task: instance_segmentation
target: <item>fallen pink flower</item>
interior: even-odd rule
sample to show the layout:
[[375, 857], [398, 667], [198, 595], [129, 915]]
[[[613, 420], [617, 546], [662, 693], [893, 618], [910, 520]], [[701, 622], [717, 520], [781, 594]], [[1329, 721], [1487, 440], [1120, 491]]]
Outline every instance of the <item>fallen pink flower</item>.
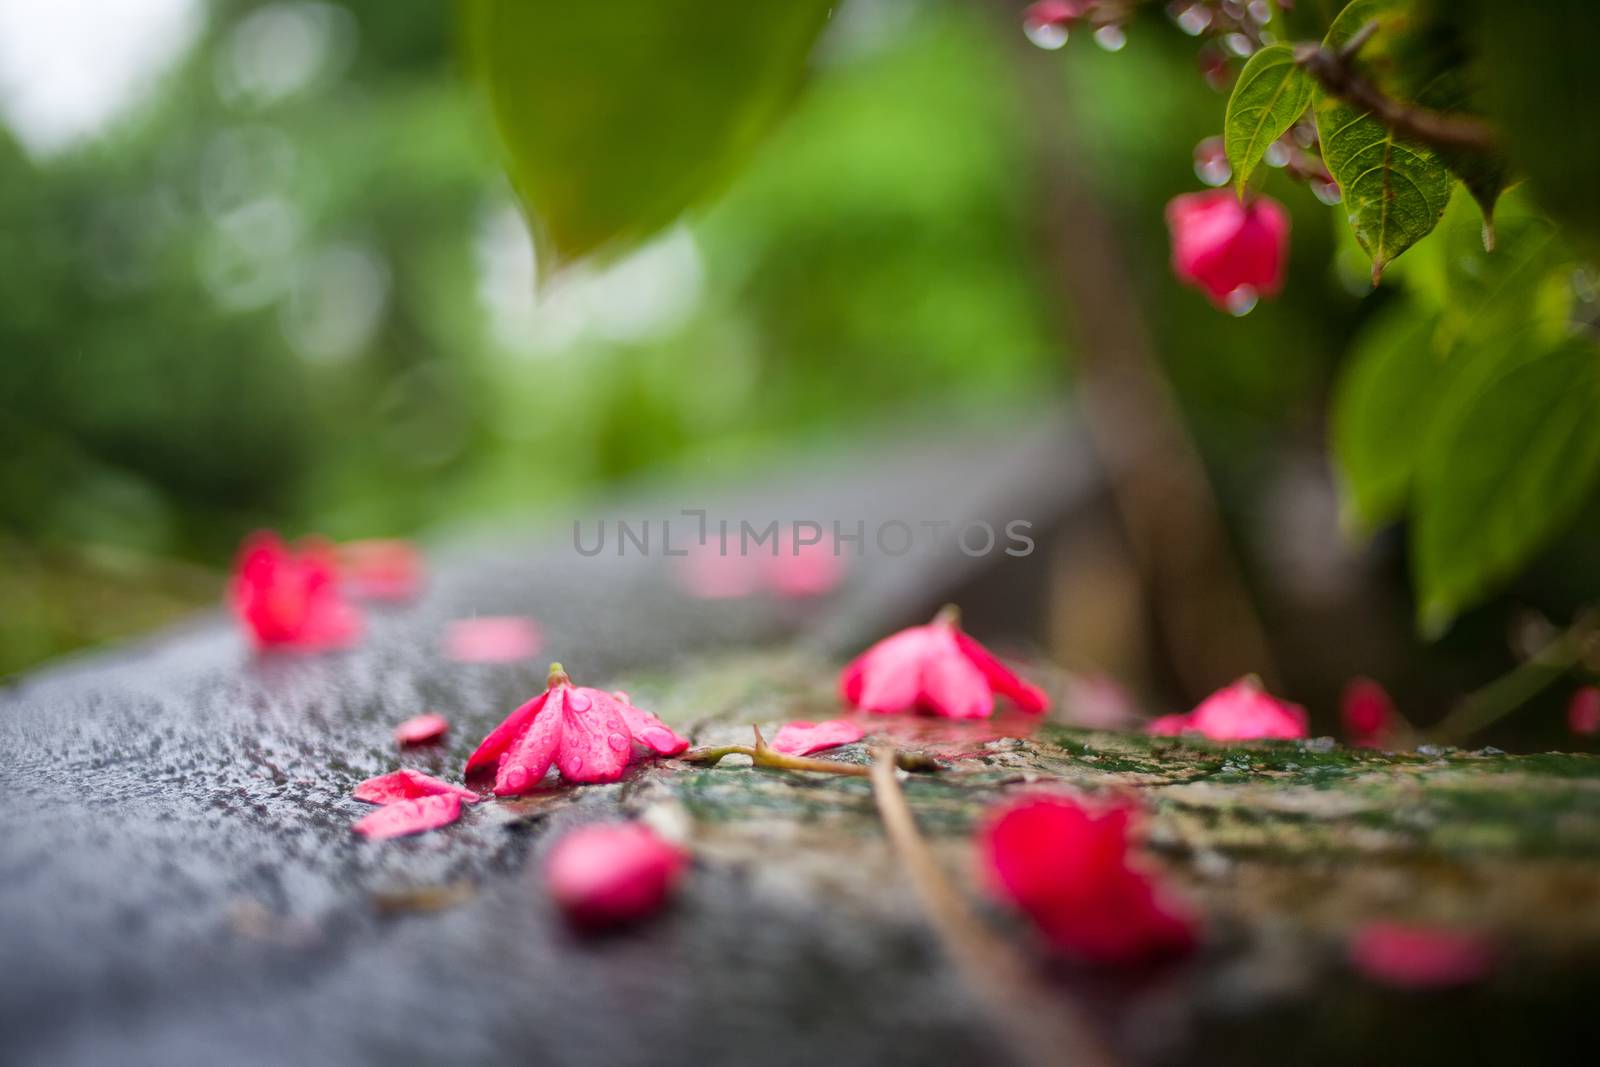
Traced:
[[394, 732], [395, 740], [402, 746], [412, 746], [433, 743], [443, 738], [448, 731], [449, 723], [445, 717], [436, 713], [425, 713], [407, 719], [396, 726]]
[[1252, 196], [1243, 202], [1231, 190], [1221, 189], [1179, 195], [1168, 203], [1165, 213], [1172, 240], [1172, 267], [1178, 279], [1201, 289], [1217, 308], [1237, 314], [1250, 310], [1258, 297], [1274, 297], [1282, 287], [1288, 246], [1289, 216], [1281, 204], [1266, 196]]
[[476, 792], [409, 768], [404, 768], [383, 775], [367, 779], [356, 786], [352, 794], [356, 799], [381, 805], [433, 796], [450, 795], [468, 803], [474, 803], [482, 799]]
[[1349, 961], [1362, 975], [1386, 985], [1411, 989], [1435, 989], [1467, 984], [1484, 978], [1492, 971], [1495, 958], [1493, 946], [1481, 935], [1470, 932], [1390, 922], [1372, 922], [1359, 929], [1349, 944]]
[[1297, 739], [1309, 736], [1307, 714], [1303, 707], [1273, 697], [1262, 689], [1259, 679], [1249, 676], [1214, 693], [1189, 713], [1163, 716], [1147, 723], [1146, 732], [1160, 736], [1175, 736], [1188, 733], [1198, 733], [1212, 740], [1222, 741], [1268, 739]]
[[1569, 730], [1575, 735], [1587, 737], [1600, 733], [1600, 687], [1584, 686], [1575, 691], [1570, 699], [1567, 710], [1567, 721]]
[[980, 856], [991, 892], [1027, 915], [1055, 949], [1095, 964], [1134, 964], [1191, 949], [1196, 939], [1196, 921], [1180, 904], [1167, 898], [1151, 875], [1130, 861], [1130, 836], [1135, 810], [1127, 805], [1093, 806], [1068, 797], [1040, 795], [1013, 801], [992, 811], [977, 836]]
[[688, 741], [651, 714], [632, 705], [625, 694], [575, 686], [560, 664], [551, 664], [546, 691], [514, 710], [472, 753], [466, 765], [467, 776], [494, 767], [496, 796], [525, 794], [537, 787], [553, 763], [569, 782], [610, 782], [620, 778], [636, 743], [653, 755], [676, 755], [688, 748]]
[[461, 814], [462, 797], [452, 793], [425, 796], [388, 803], [353, 823], [352, 830], [370, 839], [385, 839], [417, 833], [439, 828], [455, 822]]
[[230, 584], [228, 598], [231, 609], [258, 649], [319, 651], [350, 646], [360, 634], [361, 615], [343, 599], [331, 548], [323, 542], [308, 538], [291, 550], [274, 532], [258, 532], [247, 539], [241, 549]]
[[660, 910], [681, 877], [688, 858], [683, 850], [665, 841], [641, 823], [593, 824], [567, 832], [552, 848], [543, 869], [552, 898], [574, 924], [592, 931], [646, 918]]
[[421, 590], [424, 570], [422, 555], [412, 543], [397, 539], [369, 539], [342, 543], [337, 548], [337, 560], [340, 573], [351, 596], [361, 599], [397, 601], [413, 599]]
[[755, 595], [761, 588], [764, 578], [760, 560], [738, 552], [725, 552], [716, 543], [691, 547], [688, 554], [680, 559], [676, 572], [679, 584], [690, 596], [707, 600], [739, 599]]
[[843, 580], [847, 561], [835, 551], [836, 546], [821, 540], [814, 543], [802, 542], [792, 525], [779, 533], [777, 554], [766, 561], [766, 582], [781, 597], [800, 599], [823, 596], [832, 591]]
[[1359, 677], [1350, 681], [1345, 688], [1341, 700], [1341, 718], [1348, 741], [1352, 745], [1371, 748], [1382, 747], [1388, 740], [1393, 730], [1397, 715], [1393, 701], [1383, 686], [1369, 678]]
[[976, 641], [960, 630], [957, 610], [947, 606], [931, 623], [902, 630], [873, 645], [845, 667], [840, 676], [840, 694], [847, 703], [875, 713], [895, 713], [923, 709], [945, 717], [965, 719], [989, 717], [994, 710], [996, 694], [1007, 698], [1022, 711], [1040, 714], [1050, 706], [1046, 693], [1018, 677]]
[[769, 747], [778, 752], [789, 755], [802, 756], [862, 740], [866, 732], [859, 723], [842, 719], [835, 719], [821, 722], [795, 721], [781, 727]]
[[536, 623], [522, 616], [486, 616], [454, 620], [448, 624], [444, 641], [444, 652], [449, 659], [465, 663], [492, 663], [509, 662], [529, 658], [538, 652], [542, 644], [542, 635]]

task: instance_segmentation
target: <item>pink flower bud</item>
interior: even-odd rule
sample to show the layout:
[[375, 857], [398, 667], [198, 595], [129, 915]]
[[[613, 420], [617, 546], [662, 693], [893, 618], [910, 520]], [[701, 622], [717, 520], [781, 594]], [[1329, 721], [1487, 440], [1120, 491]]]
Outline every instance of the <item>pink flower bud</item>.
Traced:
[[1600, 687], [1586, 686], [1574, 691], [1568, 705], [1567, 714], [1568, 727], [1573, 734], [1588, 737], [1600, 732]]
[[1165, 213], [1172, 239], [1172, 267], [1178, 279], [1201, 289], [1217, 308], [1239, 315], [1250, 309], [1258, 297], [1274, 297], [1282, 288], [1290, 227], [1288, 215], [1280, 203], [1258, 195], [1243, 203], [1230, 191], [1218, 190], [1179, 195], [1169, 202]]
[[1146, 732], [1160, 736], [1175, 736], [1187, 733], [1197, 733], [1216, 741], [1268, 739], [1295, 739], [1308, 737], [1308, 719], [1304, 707], [1274, 698], [1262, 688], [1259, 680], [1251, 676], [1215, 692], [1188, 713], [1160, 717], [1147, 724]]
[[1378, 683], [1370, 679], [1358, 677], [1350, 681], [1344, 689], [1341, 702], [1341, 717], [1347, 739], [1351, 744], [1361, 747], [1379, 747], [1385, 742], [1393, 727], [1396, 716], [1395, 706], [1387, 691]]
[[685, 853], [640, 823], [586, 825], [568, 833], [554, 844], [543, 869], [552, 898], [574, 924], [587, 929], [601, 929], [645, 918], [659, 910], [679, 880], [688, 860]]

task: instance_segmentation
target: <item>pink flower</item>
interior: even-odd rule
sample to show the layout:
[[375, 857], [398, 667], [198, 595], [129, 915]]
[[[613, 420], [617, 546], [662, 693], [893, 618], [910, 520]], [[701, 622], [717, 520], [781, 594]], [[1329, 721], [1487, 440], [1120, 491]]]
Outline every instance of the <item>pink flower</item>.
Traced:
[[370, 539], [343, 543], [337, 547], [338, 567], [351, 596], [362, 599], [398, 601], [412, 599], [420, 592], [423, 574], [422, 555], [412, 543], [397, 539]]
[[568, 832], [553, 846], [543, 869], [552, 898], [575, 925], [592, 930], [614, 926], [648, 917], [660, 909], [680, 879], [689, 858], [683, 850], [667, 842], [641, 823], [592, 824]]
[[1287, 255], [1289, 219], [1282, 205], [1268, 197], [1254, 196], [1244, 203], [1230, 190], [1220, 189], [1177, 196], [1167, 205], [1166, 216], [1172, 240], [1172, 267], [1179, 280], [1200, 288], [1217, 308], [1236, 313], [1248, 310], [1258, 296], [1272, 297], [1281, 289]]
[[1050, 706], [1044, 691], [1023, 681], [977, 642], [961, 631], [954, 607], [942, 610], [933, 622], [900, 631], [876, 643], [845, 667], [840, 678], [840, 694], [846, 702], [874, 713], [899, 713], [921, 708], [946, 717], [966, 719], [987, 717], [993, 712], [995, 695], [1005, 696], [1024, 712], [1041, 713]]
[[787, 527], [780, 533], [777, 555], [765, 561], [766, 580], [773, 592], [782, 597], [799, 599], [823, 596], [832, 591], [842, 580], [846, 565], [845, 558], [837, 554], [835, 545], [825, 538], [815, 543], [802, 543], [794, 527]]
[[1377, 682], [1362, 676], [1350, 681], [1345, 688], [1341, 700], [1341, 717], [1347, 738], [1350, 744], [1360, 747], [1382, 747], [1387, 741], [1393, 729], [1396, 717], [1396, 709], [1387, 691]]
[[409, 768], [404, 768], [386, 774], [368, 779], [358, 784], [352, 794], [356, 799], [382, 805], [431, 796], [452, 795], [468, 803], [475, 803], [482, 798], [473, 791]]
[[794, 721], [781, 727], [770, 746], [775, 751], [789, 755], [802, 756], [861, 740], [865, 735], [865, 730], [859, 723], [842, 719], [835, 719], [822, 722]]
[[812, 543], [803, 543], [792, 525], [779, 531], [775, 540], [746, 551], [736, 539], [731, 539], [725, 549], [718, 539], [692, 548], [680, 561], [676, 579], [687, 594], [702, 599], [739, 599], [766, 592], [787, 598], [799, 599], [827, 595], [842, 581], [846, 568], [846, 559], [836, 553], [834, 544], [828, 538]]
[[676, 755], [688, 748], [688, 742], [651, 714], [632, 705], [625, 694], [575, 686], [560, 664], [552, 664], [546, 691], [514, 710], [473, 752], [466, 765], [467, 776], [495, 767], [494, 793], [499, 796], [521, 795], [537, 787], [553, 763], [566, 781], [587, 783], [619, 780], [636, 744], [654, 755]]
[[992, 892], [1027, 915], [1055, 949], [1095, 964], [1132, 964], [1191, 949], [1196, 939], [1196, 922], [1182, 906], [1167, 898], [1148, 873], [1130, 862], [1130, 827], [1136, 811], [1124, 804], [1096, 808], [1065, 796], [1033, 796], [1008, 803], [990, 814], [978, 837], [981, 861]]
[[1495, 955], [1492, 945], [1480, 935], [1468, 932], [1390, 922], [1372, 922], [1361, 928], [1351, 940], [1348, 951], [1351, 964], [1368, 978], [1387, 985], [1413, 989], [1435, 989], [1471, 983], [1488, 975], [1493, 968]]
[[352, 828], [355, 832], [372, 839], [384, 839], [427, 831], [449, 825], [458, 819], [461, 813], [462, 798], [454, 794], [437, 794], [389, 803], [354, 823]]
[[1600, 687], [1587, 686], [1580, 688], [1573, 693], [1567, 708], [1567, 719], [1569, 730], [1575, 735], [1587, 737], [1600, 733]]
[[454, 620], [448, 625], [444, 640], [444, 652], [449, 659], [465, 663], [492, 663], [509, 662], [530, 657], [537, 653], [542, 644], [542, 635], [537, 625], [530, 619], [518, 616], [485, 616]]
[[426, 744], [440, 740], [447, 733], [449, 726], [448, 720], [443, 716], [436, 713], [425, 713], [407, 719], [396, 726], [394, 732], [395, 740], [402, 746], [410, 746]]
[[1250, 676], [1214, 693], [1189, 713], [1163, 716], [1147, 724], [1145, 732], [1160, 736], [1174, 736], [1187, 733], [1199, 733], [1212, 740], [1223, 741], [1265, 739], [1297, 739], [1309, 736], [1307, 715], [1303, 707], [1273, 697], [1263, 690], [1258, 679]]
[[273, 532], [259, 532], [248, 537], [241, 549], [229, 587], [229, 606], [258, 649], [316, 651], [346, 647], [358, 637], [361, 627], [360, 615], [342, 596], [331, 549], [326, 543], [309, 538], [292, 550]]

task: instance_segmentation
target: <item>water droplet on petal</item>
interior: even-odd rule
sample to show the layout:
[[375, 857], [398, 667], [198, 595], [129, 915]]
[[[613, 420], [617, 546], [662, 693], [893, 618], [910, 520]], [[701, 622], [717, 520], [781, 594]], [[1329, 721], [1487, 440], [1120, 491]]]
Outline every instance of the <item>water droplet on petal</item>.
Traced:
[[528, 784], [529, 772], [525, 766], [517, 765], [508, 769], [505, 776], [506, 787], [513, 790], [520, 790]]
[[1126, 33], [1120, 25], [1110, 24], [1099, 27], [1094, 33], [1094, 39], [1097, 45], [1105, 51], [1114, 53], [1120, 51], [1127, 43]]
[[586, 712], [592, 705], [592, 699], [581, 690], [575, 689], [566, 698], [568, 706], [575, 712]]
[[1240, 285], [1228, 294], [1224, 302], [1229, 313], [1237, 317], [1242, 317], [1254, 309], [1258, 302], [1258, 295], [1255, 289], [1248, 285]]
[[580, 772], [584, 766], [582, 756], [574, 756], [569, 760], [567, 769], [569, 773], [574, 775]]
[[612, 693], [613, 697], [620, 702], [626, 704], [630, 704], [631, 702], [629, 695], [626, 691], [618, 690]]
[[608, 742], [613, 749], [620, 752], [628, 750], [629, 744], [628, 739], [623, 735], [616, 732], [611, 732], [608, 737]]
[[1031, 42], [1038, 47], [1048, 50], [1058, 50], [1068, 42], [1069, 34], [1066, 25], [1056, 22], [1030, 18], [1024, 20], [1024, 33]]

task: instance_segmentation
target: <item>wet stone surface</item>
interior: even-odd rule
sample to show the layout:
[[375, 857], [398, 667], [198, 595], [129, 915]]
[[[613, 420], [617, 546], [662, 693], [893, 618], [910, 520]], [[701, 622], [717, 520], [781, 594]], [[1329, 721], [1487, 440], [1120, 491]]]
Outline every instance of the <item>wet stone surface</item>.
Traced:
[[[475, 741], [541, 685], [547, 658], [501, 665], [451, 663], [438, 650], [447, 621], [463, 615], [532, 612], [546, 629], [546, 650], [584, 683], [622, 689], [703, 744], [746, 743], [750, 725], [837, 715], [832, 679], [841, 655], [906, 618], [915, 563], [815, 603], [687, 601], [644, 560], [585, 570], [560, 551], [525, 546], [514, 552], [464, 548], [437, 563], [440, 577], [420, 604], [375, 615], [367, 642], [346, 655], [258, 659], [221, 620], [34, 675], [0, 695], [0, 1061], [25, 1064], [286, 1063], [1002, 1063], [1004, 1046], [931, 933], [880, 831], [867, 782], [753, 768], [736, 756], [713, 769], [671, 760], [635, 767], [622, 782], [471, 805], [457, 825], [414, 838], [370, 843], [349, 830], [368, 807], [349, 798], [357, 781], [404, 765], [454, 780]], [[1005, 914], [979, 903], [988, 924], [1026, 949], [1040, 985], [1082, 1005], [1130, 1063], [1562, 1062], [1595, 1045], [1600, 977], [1600, 760], [1585, 756], [1448, 752], [1386, 756], [1316, 741], [1227, 748], [1074, 729], [1066, 706], [1046, 723], [1013, 715], [975, 724], [874, 717], [869, 739], [829, 755], [863, 763], [874, 740], [937, 756], [948, 769], [906, 779], [906, 793], [945, 870], [977, 900], [968, 832], [995, 798], [1036, 787], [1137, 793], [1146, 804], [1150, 859], [1207, 917], [1206, 943], [1192, 959], [1139, 973], [1094, 974], [1050, 962]], [[538, 879], [541, 856], [565, 826], [627, 813], [684, 835], [697, 859], [678, 901], [654, 922], [616, 937], [578, 939], [555, 916]], [[1371, 985], [1343, 961], [1348, 931], [1376, 917], [1469, 924], [1498, 940], [1502, 961], [1486, 982], [1449, 993], [1402, 993]], [[455, 726], [442, 746], [397, 752], [392, 726], [426, 709], [445, 713]]]

